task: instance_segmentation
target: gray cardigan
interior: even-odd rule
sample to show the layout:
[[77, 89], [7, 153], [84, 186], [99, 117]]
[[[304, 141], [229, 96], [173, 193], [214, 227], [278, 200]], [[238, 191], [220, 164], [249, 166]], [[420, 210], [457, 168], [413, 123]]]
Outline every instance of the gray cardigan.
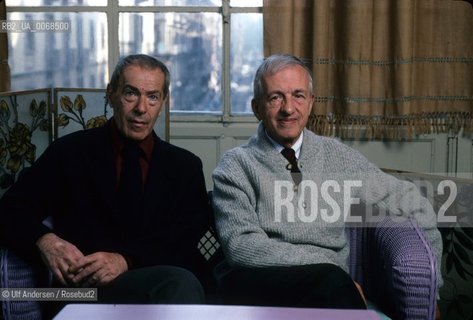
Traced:
[[349, 249], [344, 230], [350, 203], [359, 201], [369, 208], [375, 207], [396, 217], [414, 217], [419, 222], [432, 246], [438, 260], [437, 266], [441, 265], [442, 240], [436, 225], [436, 215], [427, 199], [421, 196], [414, 184], [399, 180], [383, 172], [359, 153], [335, 139], [318, 136], [308, 130], [304, 130], [304, 137], [298, 162], [304, 181], [295, 189], [287, 167], [288, 161], [272, 146], [260, 122], [257, 134], [250, 139], [247, 144], [233, 149], [225, 153], [213, 174], [214, 185], [213, 202], [217, 230], [228, 265], [235, 267], [257, 267], [331, 263], [338, 265], [347, 271], [347, 260]]

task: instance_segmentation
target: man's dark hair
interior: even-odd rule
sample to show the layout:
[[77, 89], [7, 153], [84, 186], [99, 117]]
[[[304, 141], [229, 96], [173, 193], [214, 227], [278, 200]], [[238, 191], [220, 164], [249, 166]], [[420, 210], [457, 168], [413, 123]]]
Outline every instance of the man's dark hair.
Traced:
[[163, 72], [165, 77], [165, 81], [163, 90], [164, 98], [168, 98], [170, 83], [170, 73], [168, 69], [164, 63], [157, 59], [151, 56], [143, 54], [135, 54], [133, 55], [129, 55], [120, 59], [115, 68], [112, 74], [111, 79], [109, 84], [111, 88], [112, 92], [116, 92], [120, 83], [120, 80], [123, 74], [125, 68], [129, 66], [135, 65], [152, 70], [159, 69]]

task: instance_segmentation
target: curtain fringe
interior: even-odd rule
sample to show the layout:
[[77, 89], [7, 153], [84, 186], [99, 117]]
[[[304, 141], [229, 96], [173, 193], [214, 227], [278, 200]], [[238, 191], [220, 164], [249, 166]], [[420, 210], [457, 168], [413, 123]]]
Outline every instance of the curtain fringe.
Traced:
[[457, 134], [463, 130], [463, 135], [471, 135], [473, 132], [473, 113], [469, 112], [437, 112], [433, 113], [423, 113], [400, 116], [368, 116], [337, 114], [319, 115], [311, 114], [306, 128], [320, 135], [327, 136], [335, 136], [343, 139], [394, 140], [405, 140], [410, 139], [417, 135], [426, 134], [452, 133]]

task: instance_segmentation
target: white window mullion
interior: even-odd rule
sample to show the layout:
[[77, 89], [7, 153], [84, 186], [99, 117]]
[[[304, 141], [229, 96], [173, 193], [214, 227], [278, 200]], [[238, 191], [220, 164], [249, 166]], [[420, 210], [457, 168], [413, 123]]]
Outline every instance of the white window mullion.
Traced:
[[231, 81], [230, 68], [231, 60], [230, 62], [231, 50], [231, 41], [230, 37], [231, 33], [231, 18], [229, 0], [223, 0], [222, 12], [223, 18], [223, 38], [222, 77], [223, 104], [223, 108], [222, 121], [224, 126], [230, 121], [231, 113], [231, 96], [230, 87]]
[[108, 62], [109, 78], [111, 77], [113, 70], [119, 59], [120, 54], [119, 53], [119, 6], [117, 0], [108, 0], [107, 16], [108, 38]]

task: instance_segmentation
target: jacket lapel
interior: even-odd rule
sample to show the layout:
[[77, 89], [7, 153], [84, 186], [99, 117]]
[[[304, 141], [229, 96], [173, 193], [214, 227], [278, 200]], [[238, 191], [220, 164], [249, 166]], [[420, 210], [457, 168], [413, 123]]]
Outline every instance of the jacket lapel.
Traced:
[[145, 202], [144, 207], [145, 213], [145, 217], [150, 217], [151, 214], [156, 211], [158, 207], [164, 205], [160, 202], [166, 201], [170, 201], [170, 197], [172, 190], [174, 184], [172, 180], [172, 172], [173, 168], [168, 157], [165, 156], [168, 145], [156, 136], [153, 133], [155, 140], [154, 147], [151, 158], [148, 177], [145, 188]]
[[91, 161], [92, 165], [91, 168], [94, 186], [99, 199], [102, 199], [105, 206], [104, 210], [111, 210], [115, 213], [118, 208], [115, 198], [116, 180], [115, 165], [113, 159], [113, 150], [110, 129], [110, 125], [105, 125], [102, 129], [100, 137], [90, 142], [93, 147], [93, 151], [91, 153]]

